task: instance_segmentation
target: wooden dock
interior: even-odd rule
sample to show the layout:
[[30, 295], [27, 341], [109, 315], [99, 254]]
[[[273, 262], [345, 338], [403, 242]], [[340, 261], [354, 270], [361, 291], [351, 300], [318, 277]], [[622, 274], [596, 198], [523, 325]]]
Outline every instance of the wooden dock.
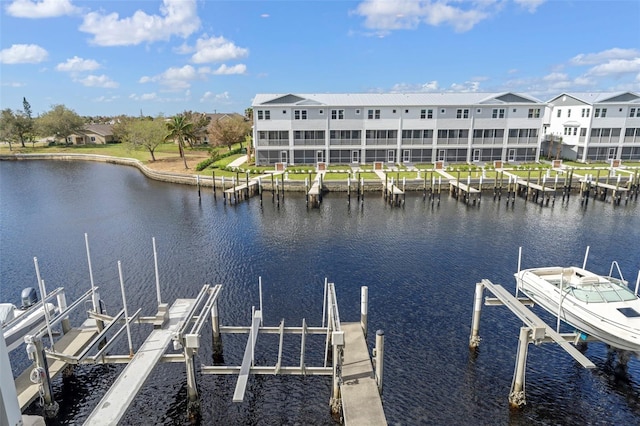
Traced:
[[340, 387], [344, 424], [348, 426], [361, 425], [366, 426], [387, 424], [378, 387], [361, 324], [357, 323], [341, 323], [341, 328], [344, 333], [345, 343], [342, 371], [342, 383]]
[[169, 319], [163, 327], [152, 332], [139, 349], [117, 379], [85, 422], [86, 425], [116, 425], [120, 420], [148, 377], [152, 370], [159, 361], [166, 350], [174, 334], [183, 324], [184, 319], [189, 313], [196, 299], [177, 299], [169, 311]]
[[[82, 352], [87, 345], [91, 342], [98, 332], [94, 319], [88, 319], [79, 327], [72, 329], [63, 336], [53, 345], [56, 352], [68, 354], [76, 356]], [[33, 369], [28, 369], [15, 380], [16, 389], [18, 396], [18, 400], [21, 410], [25, 410], [39, 395], [39, 391], [40, 385], [32, 382], [29, 377]], [[48, 366], [51, 379], [57, 377], [69, 364], [61, 360], [55, 359], [48, 357]]]
[[321, 203], [322, 199], [321, 188], [321, 184], [319, 179], [315, 179], [313, 183], [309, 189], [307, 193], [308, 206], [314, 208], [318, 208]]

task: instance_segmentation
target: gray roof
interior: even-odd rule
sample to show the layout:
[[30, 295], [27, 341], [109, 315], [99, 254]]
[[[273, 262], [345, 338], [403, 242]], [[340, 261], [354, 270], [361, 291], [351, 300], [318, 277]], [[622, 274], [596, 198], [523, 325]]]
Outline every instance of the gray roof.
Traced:
[[88, 132], [97, 134], [103, 136], [109, 136], [113, 135], [113, 126], [110, 124], [90, 124], [83, 127], [83, 132]]
[[340, 106], [423, 106], [427, 105], [440, 106], [450, 105], [455, 106], [488, 104], [493, 105], [532, 103], [544, 104], [544, 102], [528, 95], [512, 93], [478, 93], [474, 92], [468, 93], [444, 92], [442, 93], [355, 93], [293, 94], [289, 93], [279, 94], [257, 94], [253, 101], [252, 107], [279, 106], [307, 106], [311, 105]]
[[640, 103], [640, 95], [633, 92], [628, 91], [624, 92], [565, 92], [547, 101], [551, 103], [562, 96], [566, 95], [588, 104], [592, 104], [609, 102], [622, 103]]

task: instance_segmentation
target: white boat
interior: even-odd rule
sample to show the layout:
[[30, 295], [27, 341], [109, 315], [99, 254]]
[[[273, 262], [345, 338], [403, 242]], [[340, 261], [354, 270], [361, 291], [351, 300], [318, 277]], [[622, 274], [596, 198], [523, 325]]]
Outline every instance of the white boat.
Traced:
[[640, 300], [635, 292], [628, 288], [628, 283], [622, 279], [599, 275], [577, 267], [546, 267], [521, 270], [515, 274], [518, 289], [534, 302], [561, 320], [572, 326], [585, 335], [591, 336], [615, 348], [640, 353]]
[[[45, 313], [42, 302], [37, 302], [37, 297], [34, 289], [29, 288], [22, 291], [22, 307], [17, 307], [10, 303], [0, 303], [0, 328], [4, 337], [9, 352], [11, 352], [23, 343], [23, 338], [31, 331], [42, 327], [45, 323]], [[57, 307], [51, 303], [45, 303], [51, 317], [57, 312]]]

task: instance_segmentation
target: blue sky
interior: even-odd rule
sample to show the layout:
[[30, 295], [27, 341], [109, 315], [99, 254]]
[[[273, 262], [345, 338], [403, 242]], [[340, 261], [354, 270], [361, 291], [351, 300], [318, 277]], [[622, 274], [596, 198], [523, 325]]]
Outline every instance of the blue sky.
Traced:
[[544, 100], [565, 91], [640, 91], [640, 1], [528, 0], [398, 0], [326, 1], [110, 0], [0, 0], [0, 108], [22, 109], [22, 97], [26, 97], [36, 114], [47, 111], [52, 105], [63, 104], [81, 115], [156, 114], [172, 115], [188, 109], [203, 112], [243, 112], [256, 93], [433, 92], [458, 91], [496, 92], [509, 91], [527, 93]]

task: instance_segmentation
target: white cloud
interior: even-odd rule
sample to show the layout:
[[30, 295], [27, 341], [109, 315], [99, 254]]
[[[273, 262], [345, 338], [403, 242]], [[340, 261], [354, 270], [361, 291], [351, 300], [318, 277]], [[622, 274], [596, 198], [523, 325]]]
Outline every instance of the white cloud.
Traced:
[[72, 58], [68, 59], [65, 63], [60, 63], [56, 66], [56, 70], [61, 71], [74, 73], [88, 71], [93, 71], [100, 68], [100, 64], [95, 60], [79, 58], [77, 55]]
[[200, 28], [200, 21], [196, 9], [196, 0], [163, 0], [159, 15], [150, 15], [140, 10], [136, 11], [131, 17], [121, 19], [117, 13], [112, 13], [107, 15], [97, 12], [92, 12], [86, 15], [80, 27], [81, 31], [93, 34], [92, 43], [103, 46], [136, 45], [145, 42], [152, 42], [160, 40], [168, 40], [174, 35], [187, 37]]
[[114, 88], [116, 88], [120, 85], [105, 75], [95, 76], [97, 75], [87, 75], [89, 76], [79, 79], [75, 80], [87, 87]]
[[208, 91], [207, 92], [206, 91], [202, 97], [201, 96], [200, 102], [211, 101], [213, 101], [221, 103], [228, 103], [226, 102], [230, 100], [230, 95], [228, 91], [223, 92], [218, 94]]
[[268, 18], [271, 16], [267, 13], [264, 13], [259, 16], [262, 18]]
[[614, 48], [595, 53], [579, 54], [570, 59], [569, 63], [576, 66], [585, 65], [595, 65], [603, 63], [607, 61], [618, 59], [632, 59], [640, 57], [640, 50], [636, 49], [629, 49]]
[[[439, 87], [438, 83], [436, 80], [421, 84], [414, 84], [400, 83], [396, 84], [391, 88], [391, 92], [402, 93], [430, 92], [438, 92], [442, 90]], [[380, 89], [380, 92], [384, 92], [384, 90]]]
[[529, 12], [534, 13], [540, 5], [547, 1], [545, 0], [514, 0], [515, 3], [528, 10]]
[[480, 87], [480, 82], [476, 81], [466, 81], [463, 83], [455, 83], [451, 84], [450, 89], [450, 91], [457, 92], [478, 92]]
[[229, 67], [225, 64], [222, 64], [219, 68], [214, 71], [213, 74], [218, 75], [246, 74], [246, 65], [242, 64], [239, 64]]
[[615, 60], [611, 60], [606, 63], [598, 65], [587, 71], [586, 76], [604, 76], [625, 74], [634, 73], [634, 74], [640, 72], [640, 57], [630, 60], [625, 60], [621, 59]]
[[26, 85], [25, 83], [15, 82], [4, 82], [0, 84], [0, 86], [6, 87], [10, 87], [15, 88], [27, 86]]
[[168, 69], [164, 72], [156, 76], [144, 76], [138, 81], [141, 83], [145, 83], [156, 82], [166, 87], [171, 90], [184, 90], [189, 88], [192, 81], [205, 79], [206, 75], [210, 73], [210, 69], [207, 67], [197, 69], [190, 65], [186, 65], [178, 69], [174, 67]]
[[107, 103], [112, 102], [119, 99], [120, 97], [119, 95], [115, 95], [113, 96], [100, 96], [94, 99], [94, 102]]
[[22, 0], [15, 0], [5, 8], [8, 15], [23, 18], [48, 18], [74, 14], [79, 12], [78, 8], [72, 5], [71, 0], [44, 0], [40, 1]]
[[393, 1], [383, 0], [363, 0], [353, 13], [365, 17], [364, 25], [368, 28], [380, 31], [379, 35], [383, 35], [391, 30], [406, 29], [414, 29], [424, 23], [432, 26], [447, 25], [453, 27], [455, 31], [460, 32], [468, 31], [481, 21], [490, 17], [500, 9], [501, 4], [492, 0], [488, 0], [464, 2], [447, 0], [436, 1], [426, 0], [397, 0]]
[[197, 40], [195, 48], [196, 53], [192, 57], [192, 62], [200, 64], [201, 63], [221, 62], [233, 59], [243, 58], [248, 56], [248, 49], [239, 47], [232, 42], [222, 37], [209, 37], [205, 36]]
[[43, 48], [37, 45], [31, 44], [15, 44], [8, 48], [0, 51], [0, 63], [10, 64], [29, 63], [39, 63], [48, 59], [48, 52]]

